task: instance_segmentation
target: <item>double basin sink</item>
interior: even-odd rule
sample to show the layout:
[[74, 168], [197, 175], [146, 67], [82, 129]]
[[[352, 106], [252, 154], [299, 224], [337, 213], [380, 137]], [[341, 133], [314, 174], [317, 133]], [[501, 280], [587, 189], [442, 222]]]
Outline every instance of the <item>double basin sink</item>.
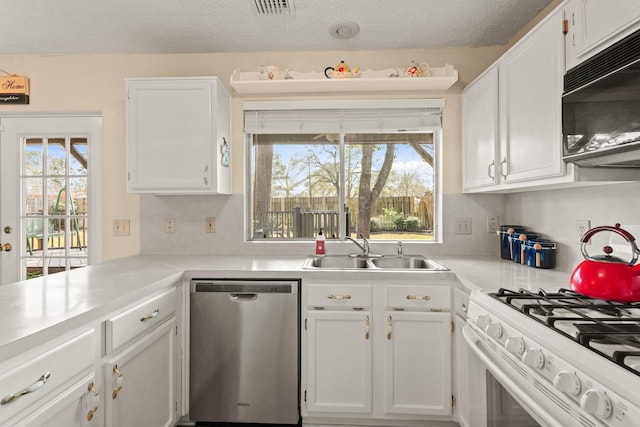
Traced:
[[302, 267], [305, 269], [322, 269], [345, 270], [371, 269], [390, 270], [416, 270], [439, 271], [447, 271], [448, 269], [422, 256], [405, 256], [397, 257], [392, 255], [375, 257], [344, 255], [333, 255], [329, 256], [309, 256]]

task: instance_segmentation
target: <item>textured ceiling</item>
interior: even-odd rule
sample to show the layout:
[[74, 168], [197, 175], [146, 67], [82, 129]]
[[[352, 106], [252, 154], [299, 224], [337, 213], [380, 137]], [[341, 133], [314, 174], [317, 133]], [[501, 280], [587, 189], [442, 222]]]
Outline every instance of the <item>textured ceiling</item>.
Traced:
[[[0, 0], [0, 54], [94, 54], [127, 53], [192, 53], [261, 51], [355, 50], [503, 45], [539, 12], [552, 0], [289, 0], [295, 7], [295, 14], [268, 16], [258, 14], [253, 0]], [[352, 39], [342, 40], [330, 37], [329, 28], [343, 21], [354, 21], [360, 26], [360, 33]]]

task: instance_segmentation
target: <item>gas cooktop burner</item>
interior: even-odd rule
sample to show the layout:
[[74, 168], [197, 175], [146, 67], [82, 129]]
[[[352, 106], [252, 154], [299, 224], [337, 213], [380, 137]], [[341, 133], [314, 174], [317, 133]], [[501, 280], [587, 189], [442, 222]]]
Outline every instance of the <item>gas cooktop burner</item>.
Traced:
[[503, 289], [488, 294], [512, 308], [558, 332], [585, 347], [605, 357], [640, 376], [640, 303], [620, 303], [587, 297], [567, 289], [561, 289], [552, 293], [541, 290], [533, 292], [522, 289], [515, 291]]

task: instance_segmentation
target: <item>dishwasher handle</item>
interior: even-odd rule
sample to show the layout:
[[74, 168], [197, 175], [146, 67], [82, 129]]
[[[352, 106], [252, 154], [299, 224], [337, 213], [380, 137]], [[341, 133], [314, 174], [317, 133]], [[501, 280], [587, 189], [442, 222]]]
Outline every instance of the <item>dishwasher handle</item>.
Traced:
[[263, 293], [276, 294], [299, 294], [299, 281], [289, 280], [235, 280], [213, 279], [191, 279], [191, 293], [224, 293], [241, 295], [242, 294], [259, 294]]
[[249, 301], [253, 301], [257, 299], [258, 295], [255, 293], [230, 293], [229, 296], [232, 301], [238, 302]]

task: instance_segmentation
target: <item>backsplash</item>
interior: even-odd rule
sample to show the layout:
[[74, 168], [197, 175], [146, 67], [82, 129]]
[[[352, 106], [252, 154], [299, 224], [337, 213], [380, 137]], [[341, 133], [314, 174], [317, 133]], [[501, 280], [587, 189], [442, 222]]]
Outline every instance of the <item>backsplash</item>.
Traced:
[[[631, 183], [505, 194], [444, 194], [443, 199], [443, 244], [403, 242], [405, 253], [423, 254], [431, 257], [454, 255], [493, 255], [499, 259], [499, 247], [497, 234], [487, 232], [486, 219], [487, 215], [499, 215], [501, 224], [521, 224], [557, 242], [556, 270], [571, 272], [582, 259], [576, 231], [576, 220], [589, 220], [592, 228], [599, 225], [613, 225], [617, 222], [626, 225], [640, 224], [640, 183]], [[141, 196], [141, 253], [273, 254], [294, 255], [313, 253], [314, 241], [285, 243], [244, 241], [244, 195], [237, 194], [229, 196]], [[454, 234], [454, 219], [461, 216], [472, 218], [472, 235]], [[354, 251], [354, 246], [347, 242], [327, 241], [327, 253], [347, 253]], [[384, 243], [373, 241], [372, 248], [376, 252], [395, 253], [395, 242]], [[216, 233], [205, 234], [205, 221], [207, 217], [216, 217]], [[175, 233], [167, 234], [164, 230], [165, 218], [175, 218]], [[598, 255], [603, 241], [595, 241], [588, 251]]]
[[[183, 253], [296, 255], [313, 253], [315, 242], [244, 242], [244, 197], [241, 193], [228, 196], [164, 196], [140, 195], [141, 253]], [[444, 194], [443, 199], [443, 244], [435, 244], [420, 242], [403, 241], [404, 252], [408, 254], [422, 254], [432, 257], [440, 255], [498, 255], [497, 234], [487, 232], [487, 215], [497, 215], [503, 218], [505, 214], [504, 205], [505, 195], [482, 195]], [[454, 234], [454, 217], [470, 217], [472, 221], [472, 235]], [[326, 248], [328, 254], [353, 252], [355, 247], [352, 243], [328, 240]], [[396, 242], [385, 243], [372, 241], [372, 252], [395, 253]], [[205, 221], [207, 217], [216, 217], [216, 233], [205, 233]], [[175, 233], [165, 233], [164, 223], [167, 218], [175, 218]]]
[[[576, 220], [589, 220], [592, 227], [621, 223], [623, 228], [627, 225], [640, 224], [640, 182], [595, 186], [556, 190], [551, 190], [509, 194], [505, 196], [506, 223], [521, 224], [532, 230], [539, 232], [545, 237], [555, 240], [558, 246], [556, 264], [556, 269], [571, 272], [582, 260], [577, 234]], [[601, 253], [602, 246], [607, 243], [610, 233], [598, 233], [592, 245], [588, 245], [588, 252], [593, 255]]]

